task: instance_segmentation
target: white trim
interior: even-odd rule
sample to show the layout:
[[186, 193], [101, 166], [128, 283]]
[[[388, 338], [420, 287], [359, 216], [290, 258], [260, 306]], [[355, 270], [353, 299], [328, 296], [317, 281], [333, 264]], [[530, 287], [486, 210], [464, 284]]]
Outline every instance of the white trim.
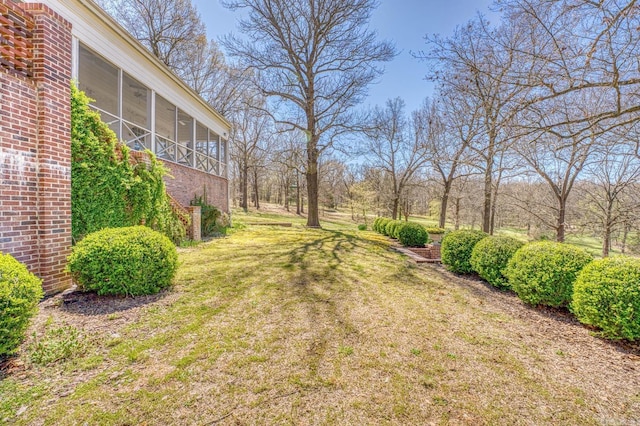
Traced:
[[153, 55], [92, 0], [29, 0], [28, 2], [37, 2], [46, 4], [72, 24], [72, 35], [100, 55], [152, 89], [184, 111], [210, 128], [220, 134], [229, 132], [231, 125], [225, 118], [216, 111], [193, 90], [174, 74], [160, 61]]

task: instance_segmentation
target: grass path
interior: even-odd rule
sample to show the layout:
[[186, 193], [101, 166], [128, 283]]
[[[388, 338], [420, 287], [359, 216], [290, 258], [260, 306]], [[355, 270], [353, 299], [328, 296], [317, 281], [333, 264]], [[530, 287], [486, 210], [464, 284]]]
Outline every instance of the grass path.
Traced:
[[230, 236], [181, 251], [181, 265], [173, 292], [132, 308], [88, 315], [61, 303], [42, 308], [36, 329], [46, 323], [69, 324], [83, 331], [91, 343], [83, 356], [44, 367], [35, 367], [0, 381], [0, 419], [22, 424], [212, 425], [217, 424], [508, 424], [640, 424], [640, 361], [618, 347], [599, 340], [571, 321], [566, 323], [524, 307], [512, 297], [489, 290], [482, 283], [464, 282], [435, 267], [414, 265], [388, 249], [387, 241], [371, 232], [358, 232], [330, 224], [327, 229], [248, 227]]

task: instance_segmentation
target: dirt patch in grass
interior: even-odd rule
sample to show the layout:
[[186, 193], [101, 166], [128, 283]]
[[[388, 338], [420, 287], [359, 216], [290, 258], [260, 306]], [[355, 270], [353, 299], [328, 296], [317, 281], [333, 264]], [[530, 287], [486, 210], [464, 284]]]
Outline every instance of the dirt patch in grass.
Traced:
[[247, 227], [227, 237], [181, 251], [181, 265], [174, 289], [158, 296], [130, 299], [100, 299], [74, 293], [46, 300], [31, 331], [66, 325], [77, 328], [90, 344], [82, 355], [44, 366], [29, 364], [27, 340], [17, 361], [24, 366], [0, 381], [0, 420], [22, 424], [421, 424], [640, 424], [640, 352], [637, 345], [607, 342], [576, 322], [566, 311], [525, 307], [514, 295], [497, 291], [479, 280], [456, 276], [434, 265], [415, 265], [388, 249], [388, 242], [380, 236], [336, 225], [329, 229]]

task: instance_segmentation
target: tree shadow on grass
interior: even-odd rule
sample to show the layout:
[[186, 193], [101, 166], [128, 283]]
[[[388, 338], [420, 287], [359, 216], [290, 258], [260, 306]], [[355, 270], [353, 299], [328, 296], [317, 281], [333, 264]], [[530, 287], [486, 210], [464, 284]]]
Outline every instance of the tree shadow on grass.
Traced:
[[283, 265], [287, 268], [299, 267], [303, 271], [309, 269], [313, 261], [318, 262], [326, 262], [326, 268], [320, 268], [328, 271], [336, 269], [343, 261], [341, 254], [353, 251], [356, 247], [356, 237], [339, 231], [323, 230], [327, 235], [309, 242], [291, 250], [288, 254], [288, 262]]
[[154, 295], [137, 296], [133, 297], [115, 296], [101, 296], [91, 292], [74, 291], [66, 292], [58, 296], [60, 298], [51, 303], [59, 303], [60, 310], [70, 313], [90, 316], [110, 314], [124, 311], [155, 303], [165, 298], [171, 294], [171, 289], [166, 289]]
[[[567, 307], [530, 306], [522, 302], [514, 291], [498, 289], [474, 274], [468, 275], [456, 274], [446, 270], [443, 266], [430, 265], [426, 267], [437, 273], [444, 279], [455, 277], [456, 282], [460, 284], [472, 294], [488, 303], [492, 300], [497, 301], [520, 317], [532, 319], [537, 316], [551, 321], [552, 324], [563, 324], [569, 327], [569, 332], [579, 329], [588, 329], [594, 338], [604, 345], [614, 348], [618, 352], [634, 357], [640, 357], [640, 342], [632, 342], [624, 340], [611, 340], [601, 336], [597, 329], [580, 323]], [[558, 329], [559, 334], [564, 333]]]

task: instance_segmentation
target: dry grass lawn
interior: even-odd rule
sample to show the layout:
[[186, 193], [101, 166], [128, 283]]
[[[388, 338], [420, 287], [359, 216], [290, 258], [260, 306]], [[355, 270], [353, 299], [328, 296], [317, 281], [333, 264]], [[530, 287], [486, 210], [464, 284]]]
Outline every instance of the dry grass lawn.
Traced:
[[254, 226], [236, 230], [231, 236], [181, 250], [181, 266], [173, 290], [151, 298], [97, 300], [91, 295], [73, 294], [45, 300], [32, 331], [42, 338], [44, 330], [70, 326], [80, 331], [81, 346], [65, 360], [42, 366], [29, 362], [30, 337], [0, 384], [0, 422], [36, 425], [141, 425], [292, 424], [299, 425], [470, 424], [539, 425], [640, 424], [640, 358], [635, 348], [602, 340], [563, 313], [526, 308], [513, 296], [493, 290], [477, 280], [457, 278], [437, 266], [416, 266], [389, 249], [387, 240], [371, 232], [360, 232], [332, 223], [323, 230]]

